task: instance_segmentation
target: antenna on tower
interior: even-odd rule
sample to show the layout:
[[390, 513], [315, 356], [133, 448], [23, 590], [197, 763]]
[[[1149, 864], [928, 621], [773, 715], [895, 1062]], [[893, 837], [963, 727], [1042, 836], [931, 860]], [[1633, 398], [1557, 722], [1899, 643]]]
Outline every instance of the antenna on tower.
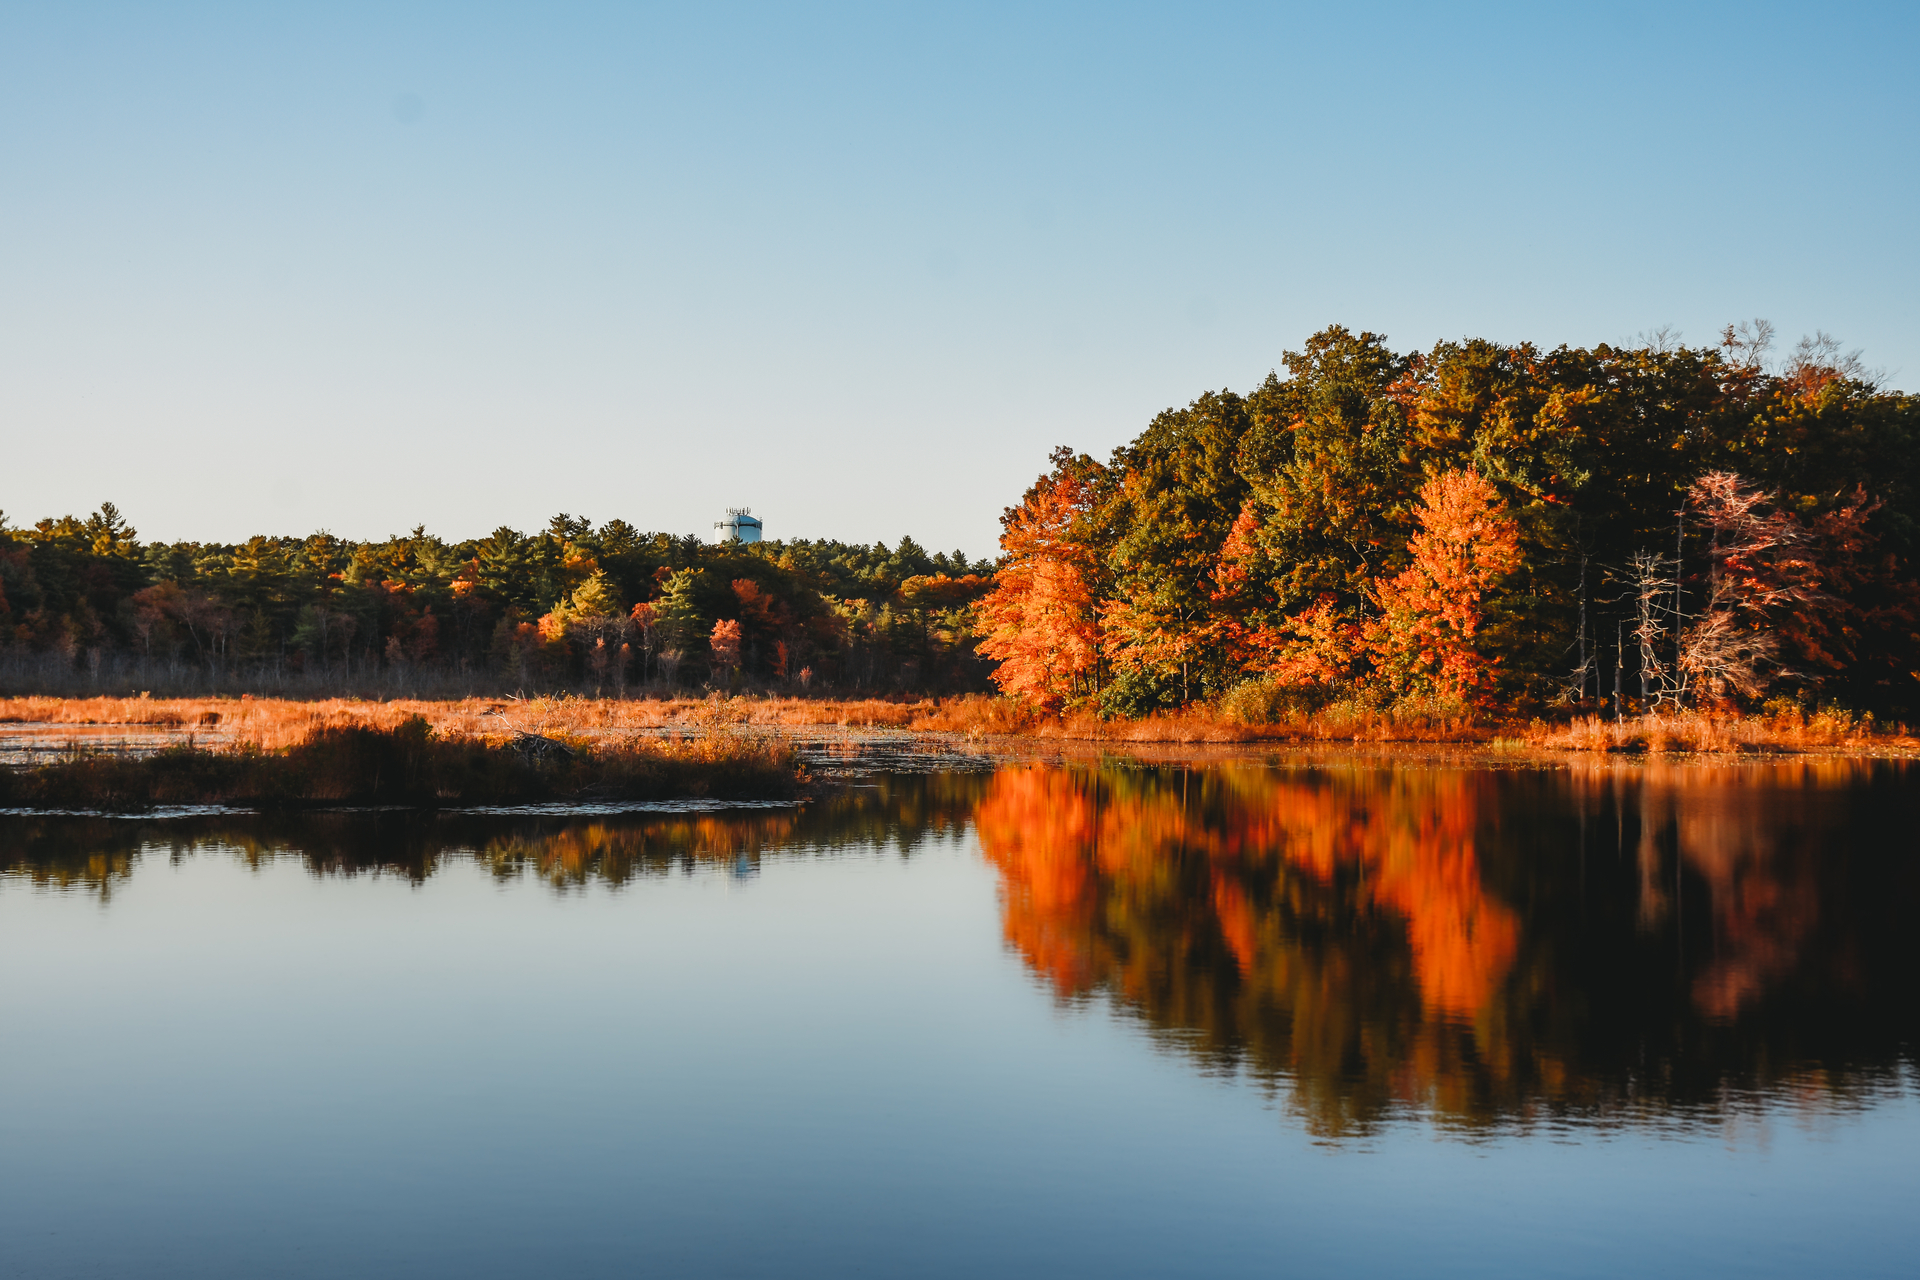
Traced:
[[752, 515], [749, 507], [728, 507], [726, 519], [715, 522], [716, 542], [735, 541], [745, 543], [754, 543], [763, 539], [763, 522]]

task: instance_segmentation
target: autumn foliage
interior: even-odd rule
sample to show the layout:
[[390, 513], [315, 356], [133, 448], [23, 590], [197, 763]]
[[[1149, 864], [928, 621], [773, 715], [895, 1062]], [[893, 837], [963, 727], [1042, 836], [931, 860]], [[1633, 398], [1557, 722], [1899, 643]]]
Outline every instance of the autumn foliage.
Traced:
[[[1465, 791], [1467, 777], [1292, 782], [1263, 775], [1194, 807], [1169, 787], [1139, 788], [1120, 782], [1097, 786], [1072, 771], [1038, 767], [999, 771], [976, 816], [983, 849], [1005, 876], [1003, 904], [1008, 939], [1065, 994], [1089, 985], [1101, 966], [1078, 947], [1109, 894], [1143, 904], [1160, 891], [1171, 862], [1182, 853], [1205, 857], [1221, 938], [1248, 979], [1263, 964], [1254, 907], [1268, 897], [1254, 883], [1281, 868], [1328, 888], [1348, 870], [1361, 870], [1366, 902], [1404, 922], [1415, 984], [1434, 1016], [1474, 1018], [1492, 998], [1513, 959], [1518, 924], [1512, 910], [1487, 895], [1474, 854], [1473, 826], [1478, 806]], [[1137, 981], [1122, 976], [1122, 989], [1145, 988], [1152, 970], [1143, 968]], [[1140, 952], [1138, 962], [1153, 965], [1151, 952]]]
[[0, 516], [0, 693], [117, 693], [464, 696], [475, 693], [671, 693], [685, 687], [863, 695], [986, 690], [988, 666], [973, 650], [971, 605], [991, 586], [992, 565], [902, 540], [895, 546], [800, 540], [715, 544], [562, 513], [533, 535], [502, 527], [485, 537], [451, 543], [422, 529], [376, 542], [352, 542], [323, 532], [304, 537], [262, 536], [234, 545], [144, 542], [110, 502], [91, 517], [47, 519], [20, 530]]
[[1483, 602], [1491, 589], [1519, 565], [1518, 527], [1494, 487], [1471, 470], [1446, 472], [1423, 486], [1415, 516], [1419, 527], [1407, 546], [1413, 563], [1400, 573], [1374, 582], [1372, 594], [1379, 612], [1368, 620], [1364, 641], [1379, 673], [1398, 693], [1423, 686], [1460, 701], [1488, 688], [1496, 660], [1474, 644], [1483, 623]]
[[1328, 328], [1249, 396], [1210, 391], [1182, 409], [1168, 409], [1104, 464], [1066, 449], [1004, 520], [1002, 577], [980, 608], [983, 654], [999, 662], [999, 687], [1040, 712], [1139, 718], [1201, 705], [1407, 709], [1458, 721], [1504, 713], [1668, 714], [1791, 697], [1809, 708], [1839, 699], [1904, 716], [1920, 714], [1920, 401], [1881, 389], [1829, 340], [1803, 345], [1784, 366], [1766, 365], [1764, 327], [1728, 331], [1719, 348], [1652, 347], [1541, 351], [1527, 344], [1443, 343], [1428, 353], [1394, 354], [1378, 335]]
[[[1911, 966], [1889, 958], [1862, 967], [1858, 957], [1901, 936], [1916, 888], [1894, 846], [1836, 859], [1837, 824], [1860, 815], [1821, 800], [1824, 787], [1858, 784], [1858, 762], [1825, 765], [1534, 772], [1374, 769], [1360, 763], [1310, 770], [1034, 767], [996, 772], [975, 812], [981, 848], [998, 875], [1006, 944], [1063, 1000], [1109, 997], [1211, 1069], [1273, 1082], [1320, 1133], [1357, 1133], [1408, 1105], [1463, 1123], [1534, 1117], [1558, 1108], [1635, 1115], [1661, 1095], [1711, 1101], [1727, 1072], [1774, 1071], [1810, 1049], [1802, 1037], [1814, 1024], [1851, 1037], [1862, 1029], [1834, 1010], [1872, 1008], [1847, 991], [1868, 979], [1901, 990]], [[1813, 1011], [1766, 1052], [1767, 1014], [1785, 1007]], [[1543, 851], [1535, 824], [1548, 819], [1569, 845]], [[1853, 892], [1850, 877], [1867, 876], [1888, 899]], [[1711, 941], [1678, 946], [1710, 919]]]
[[1049, 710], [1091, 690], [1099, 636], [1092, 583], [1093, 561], [1083, 527], [1092, 490], [1069, 456], [1056, 456], [1056, 471], [1040, 479], [1020, 506], [1003, 514], [1002, 565], [993, 590], [979, 603], [980, 653], [999, 661], [994, 677], [1001, 689]]

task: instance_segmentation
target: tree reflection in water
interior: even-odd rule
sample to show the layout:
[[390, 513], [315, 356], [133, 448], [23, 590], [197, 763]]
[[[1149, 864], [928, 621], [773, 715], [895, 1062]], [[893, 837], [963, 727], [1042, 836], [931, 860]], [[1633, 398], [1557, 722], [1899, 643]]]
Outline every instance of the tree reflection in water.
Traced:
[[1327, 1137], [1361, 1134], [1402, 1113], [1479, 1133], [1532, 1124], [1719, 1123], [1786, 1100], [1799, 1109], [1845, 1109], [1910, 1085], [1920, 1014], [1920, 962], [1911, 921], [1920, 902], [1914, 779], [1893, 763], [1579, 765], [1557, 770], [1443, 768], [1372, 763], [1278, 768], [1249, 761], [1191, 769], [1108, 765], [1011, 767], [994, 774], [879, 775], [801, 808], [741, 813], [578, 818], [344, 813], [157, 821], [0, 817], [0, 869], [43, 886], [111, 895], [143, 859], [219, 849], [250, 862], [297, 857], [316, 875], [389, 875], [420, 883], [454, 857], [505, 878], [537, 877], [558, 890], [627, 884], [703, 866], [750, 875], [763, 859], [858, 849], [914, 850], [973, 828], [1000, 882], [1005, 941], [1060, 999], [1111, 998], [1203, 1070], [1252, 1076]]
[[502, 879], [533, 875], [564, 891], [596, 884], [614, 886], [705, 866], [751, 875], [763, 856], [803, 856], [821, 850], [881, 847], [909, 856], [928, 841], [962, 836], [986, 779], [981, 774], [875, 777], [868, 785], [837, 792], [804, 807], [607, 816], [507, 816], [407, 811], [328, 811], [167, 819], [0, 816], [0, 871], [45, 888], [87, 891], [109, 901], [143, 857], [185, 858], [196, 852], [227, 852], [254, 866], [283, 858], [297, 859], [316, 875], [393, 876], [422, 884], [450, 860], [476, 861]]
[[1399, 1111], [1475, 1128], [1555, 1120], [1586, 1124], [1721, 1118], [1785, 1093], [1840, 1107], [1900, 1084], [1909, 1067], [1920, 984], [1906, 924], [1919, 897], [1912, 838], [1913, 794], [1899, 768], [1859, 762], [1771, 766], [1585, 766], [1556, 772], [1410, 768], [1015, 769], [998, 773], [976, 816], [982, 849], [1000, 873], [1007, 941], [1065, 999], [1106, 991], [1211, 1070], [1246, 1072], [1277, 1090], [1318, 1133], [1360, 1134]]

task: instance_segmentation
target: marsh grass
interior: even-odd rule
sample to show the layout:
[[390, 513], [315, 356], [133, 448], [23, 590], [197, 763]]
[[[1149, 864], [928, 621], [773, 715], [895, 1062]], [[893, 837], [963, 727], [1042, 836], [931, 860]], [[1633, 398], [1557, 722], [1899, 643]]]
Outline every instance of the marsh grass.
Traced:
[[1250, 684], [1234, 691], [1217, 702], [1153, 713], [1136, 720], [1104, 719], [1084, 711], [1045, 716], [1009, 699], [972, 695], [949, 699], [913, 722], [911, 728], [961, 733], [974, 737], [1009, 735], [1051, 739], [1145, 743], [1358, 742], [1481, 742], [1492, 736], [1492, 726], [1476, 722], [1460, 703], [1413, 700], [1386, 706], [1373, 705], [1359, 698], [1315, 699], [1299, 691]]
[[155, 806], [216, 804], [269, 808], [349, 804], [436, 806], [519, 804], [558, 800], [607, 801], [682, 798], [788, 798], [805, 779], [791, 747], [776, 738], [732, 731], [600, 740], [530, 737], [498, 741], [435, 730], [424, 717], [412, 716], [390, 726], [355, 724], [322, 726], [294, 745], [271, 750], [252, 740], [218, 750], [182, 743], [145, 756], [78, 748], [49, 764], [0, 771], [0, 807], [140, 810]]
[[1857, 716], [1843, 709], [1804, 710], [1790, 703], [1775, 702], [1756, 715], [1730, 711], [1696, 711], [1611, 718], [1591, 715], [1551, 724], [1536, 719], [1523, 731], [1523, 740], [1532, 746], [1571, 751], [1669, 753], [1733, 753], [1763, 751], [1912, 751], [1920, 748], [1904, 724], [1878, 725], [1870, 714]]
[[1200, 706], [1154, 713], [1136, 720], [1106, 719], [1081, 710], [1047, 715], [1011, 698], [968, 695], [949, 699], [912, 721], [909, 727], [917, 730], [963, 734], [971, 738], [1010, 736], [1076, 741], [1193, 743], [1210, 742], [1224, 743], [1253, 741], [1258, 735], [1245, 726], [1223, 718], [1211, 708]]
[[0, 722], [32, 727], [44, 740], [62, 726], [150, 726], [181, 734], [218, 733], [236, 752], [283, 753], [329, 731], [360, 728], [389, 732], [418, 717], [438, 739], [502, 747], [522, 733], [559, 738], [595, 754], [611, 748], [640, 753], [748, 750], [726, 735], [777, 735], [781, 730], [880, 729], [951, 733], [975, 739], [1006, 737], [1140, 744], [1327, 743], [1500, 744], [1500, 749], [1621, 752], [1920, 751], [1907, 729], [1836, 709], [1808, 710], [1782, 699], [1755, 713], [1720, 710], [1610, 718], [1562, 713], [1551, 720], [1492, 716], [1452, 701], [1425, 698], [1384, 702], [1357, 691], [1311, 691], [1252, 681], [1217, 700], [1132, 720], [1103, 719], [1086, 711], [1047, 715], [1011, 698], [983, 695], [911, 700], [756, 697], [593, 699], [577, 697], [429, 700], [284, 699], [0, 698]]
[[653, 699], [593, 699], [562, 695], [531, 698], [470, 698], [444, 701], [401, 699], [386, 701], [347, 699], [296, 700], [244, 697], [185, 699], [20, 697], [0, 700], [0, 724], [63, 725], [144, 725], [178, 730], [215, 729], [235, 743], [251, 743], [269, 751], [292, 747], [320, 730], [357, 726], [389, 730], [416, 716], [436, 731], [503, 743], [518, 733], [600, 735], [709, 729], [722, 725], [765, 728], [802, 727], [906, 728], [938, 706], [934, 701], [842, 700], [760, 697]]

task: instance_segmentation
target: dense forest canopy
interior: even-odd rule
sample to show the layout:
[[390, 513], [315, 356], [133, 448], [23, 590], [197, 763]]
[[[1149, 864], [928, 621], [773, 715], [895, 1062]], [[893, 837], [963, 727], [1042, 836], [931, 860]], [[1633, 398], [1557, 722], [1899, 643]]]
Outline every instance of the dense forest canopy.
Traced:
[[377, 542], [351, 542], [322, 532], [305, 538], [256, 536], [243, 544], [143, 543], [112, 503], [87, 518], [61, 517], [14, 530], [0, 517], [0, 670], [17, 689], [126, 685], [198, 688], [623, 689], [632, 683], [733, 685], [743, 681], [881, 691], [899, 688], [980, 688], [987, 667], [972, 651], [968, 607], [987, 585], [992, 565], [971, 563], [963, 553], [929, 553], [908, 537], [894, 547], [806, 541], [715, 544], [562, 514], [533, 535], [502, 527], [482, 539], [451, 544], [420, 529]]
[[1704, 348], [1664, 340], [1575, 350], [1468, 340], [1400, 354], [1374, 333], [1326, 328], [1248, 394], [1214, 390], [1160, 415], [1105, 462], [1065, 448], [1004, 519], [1000, 559], [823, 541], [714, 544], [561, 514], [543, 530], [450, 543], [419, 530], [377, 542], [258, 536], [241, 545], [142, 543], [115, 507], [0, 530], [0, 675], [14, 691], [78, 687], [626, 690], [631, 685], [947, 692], [998, 685], [1034, 705], [1129, 716], [1209, 700], [1257, 710], [1345, 699], [1380, 707], [1659, 709], [1795, 698], [1908, 715], [1919, 708], [1920, 399], [1888, 389], [1825, 334], [1773, 359], [1771, 326], [1752, 321]]
[[1217, 390], [1164, 413], [1104, 463], [1066, 448], [1003, 521], [1001, 572], [979, 615], [1001, 687], [1034, 703], [1130, 715], [1258, 688], [1276, 696], [1436, 701], [1517, 709], [1552, 705], [1685, 706], [1793, 695], [1907, 712], [1916, 705], [1920, 610], [1912, 563], [1920, 533], [1920, 400], [1888, 390], [1824, 334], [1772, 360], [1772, 328], [1759, 321], [1726, 329], [1718, 346], [1694, 348], [1657, 338], [1634, 346], [1550, 350], [1473, 339], [1400, 354], [1380, 334], [1326, 328], [1249, 394]]

